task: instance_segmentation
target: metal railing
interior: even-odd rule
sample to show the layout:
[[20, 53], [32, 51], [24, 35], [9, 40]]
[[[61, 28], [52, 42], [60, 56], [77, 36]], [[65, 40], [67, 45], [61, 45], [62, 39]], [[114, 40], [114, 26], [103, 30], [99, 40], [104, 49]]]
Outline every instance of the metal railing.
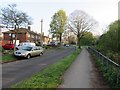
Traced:
[[[91, 47], [88, 47], [89, 52], [92, 54], [94, 54], [97, 59], [101, 62], [102, 66], [104, 66], [106, 70], [106, 71], [111, 70], [113, 70], [114, 69], [114, 72], [116, 73], [115, 76], [116, 74], [115, 78], [116, 80], [115, 81], [117, 82], [114, 82], [118, 85], [120, 85], [120, 65], [115, 62], [104, 55], [98, 51]], [[112, 72], [113, 71], [111, 71], [111, 72]], [[113, 69], [112, 69], [112, 68], [113, 68]]]

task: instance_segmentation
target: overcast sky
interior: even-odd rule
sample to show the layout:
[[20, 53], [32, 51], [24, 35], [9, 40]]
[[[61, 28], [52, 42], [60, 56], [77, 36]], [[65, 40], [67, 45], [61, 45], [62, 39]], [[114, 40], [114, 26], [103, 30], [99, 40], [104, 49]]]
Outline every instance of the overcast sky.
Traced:
[[99, 22], [99, 27], [96, 29], [95, 29], [94, 33], [99, 34], [100, 34], [104, 31], [105, 27], [111, 23], [112, 22], [118, 19], [118, 1], [120, 0], [23, 0], [0, 0], [0, 8], [7, 6], [8, 4], [15, 3], [17, 4], [17, 8], [22, 11], [27, 13], [27, 14], [33, 18], [33, 25], [31, 26], [33, 31], [38, 31], [36, 32], [40, 33], [40, 22], [42, 18], [43, 20], [43, 30], [46, 36], [47, 35], [48, 35], [49, 26], [51, 19], [51, 18], [54, 14], [56, 12], [61, 9], [62, 9], [66, 12], [67, 16], [75, 10], [82, 10], [89, 14], [91, 16], [97, 21]]

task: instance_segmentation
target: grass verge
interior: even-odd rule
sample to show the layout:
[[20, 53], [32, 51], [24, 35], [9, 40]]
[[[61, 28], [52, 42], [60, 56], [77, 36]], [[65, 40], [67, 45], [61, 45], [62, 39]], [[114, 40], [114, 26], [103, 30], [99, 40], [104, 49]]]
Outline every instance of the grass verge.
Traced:
[[0, 57], [1, 59], [2, 57], [2, 63], [9, 62], [10, 61], [14, 61], [18, 59], [12, 54], [7, 54]]
[[63, 75], [63, 74], [68, 68], [71, 64], [76, 58], [80, 52], [80, 50], [76, 50], [75, 52], [68, 56], [56, 63], [51, 65], [45, 69], [35, 75], [30, 78], [19, 83], [11, 87], [12, 88], [56, 88], [61, 84], [62, 80], [61, 76]]

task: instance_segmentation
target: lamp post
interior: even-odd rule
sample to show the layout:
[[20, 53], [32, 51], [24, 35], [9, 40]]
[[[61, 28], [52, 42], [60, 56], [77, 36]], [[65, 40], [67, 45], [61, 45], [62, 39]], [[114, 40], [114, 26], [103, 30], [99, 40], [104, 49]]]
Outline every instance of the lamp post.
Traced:
[[41, 19], [41, 46], [43, 46], [43, 38], [42, 34], [43, 24], [43, 19]]

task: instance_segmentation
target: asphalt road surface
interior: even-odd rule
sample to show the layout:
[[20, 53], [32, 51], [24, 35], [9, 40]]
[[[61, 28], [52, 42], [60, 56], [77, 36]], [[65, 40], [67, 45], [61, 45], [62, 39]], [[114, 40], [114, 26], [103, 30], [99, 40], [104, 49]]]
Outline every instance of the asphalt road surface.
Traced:
[[9, 88], [10, 86], [15, 84], [21, 81], [22, 80], [26, 79], [40, 71], [49, 65], [54, 63], [58, 61], [68, 55], [72, 53], [75, 49], [74, 47], [64, 47], [63, 49], [59, 49], [49, 50], [44, 53], [44, 55], [36, 57], [35, 57], [28, 59], [21, 60], [13, 62], [3, 64], [2, 67], [2, 88]]

